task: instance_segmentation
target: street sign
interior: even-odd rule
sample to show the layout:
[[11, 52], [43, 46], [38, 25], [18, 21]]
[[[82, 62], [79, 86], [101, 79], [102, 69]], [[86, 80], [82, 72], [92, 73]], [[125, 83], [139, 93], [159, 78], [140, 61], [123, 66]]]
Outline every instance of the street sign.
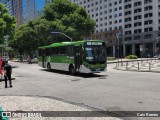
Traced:
[[143, 51], [143, 47], [144, 46], [140, 45], [140, 51]]
[[117, 34], [116, 32], [116, 37], [119, 38], [119, 36], [123, 33], [119, 32]]

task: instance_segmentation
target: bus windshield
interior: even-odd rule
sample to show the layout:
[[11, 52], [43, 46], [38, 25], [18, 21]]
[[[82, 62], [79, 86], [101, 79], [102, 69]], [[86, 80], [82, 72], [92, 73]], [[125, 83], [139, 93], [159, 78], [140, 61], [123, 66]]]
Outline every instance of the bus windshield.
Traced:
[[86, 61], [91, 62], [97, 62], [95, 63], [99, 62], [101, 63], [104, 62], [102, 63], [106, 62], [106, 50], [105, 46], [86, 46], [84, 52], [85, 50], [85, 57]]

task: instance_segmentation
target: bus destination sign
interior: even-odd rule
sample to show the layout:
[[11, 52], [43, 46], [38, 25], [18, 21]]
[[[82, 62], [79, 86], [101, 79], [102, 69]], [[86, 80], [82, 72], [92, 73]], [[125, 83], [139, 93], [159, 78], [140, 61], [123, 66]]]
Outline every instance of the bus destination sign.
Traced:
[[102, 42], [87, 42], [87, 45], [102, 45]]

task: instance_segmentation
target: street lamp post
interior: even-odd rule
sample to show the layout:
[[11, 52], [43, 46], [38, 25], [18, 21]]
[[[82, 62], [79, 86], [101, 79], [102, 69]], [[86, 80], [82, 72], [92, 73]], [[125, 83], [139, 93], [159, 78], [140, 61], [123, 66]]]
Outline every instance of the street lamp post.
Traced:
[[65, 34], [61, 32], [52, 32], [50, 33], [57, 34], [61, 34], [65, 36], [71, 40], [72, 43], [72, 38]]
[[[120, 44], [119, 40], [120, 42], [119, 38], [121, 34], [120, 32], [115, 34], [117, 35], [116, 36], [118, 41], [118, 67], [119, 65], [119, 54], [120, 50], [119, 49], [120, 49], [120, 45], [119, 44]], [[122, 61], [122, 54], [121, 56], [121, 63]]]

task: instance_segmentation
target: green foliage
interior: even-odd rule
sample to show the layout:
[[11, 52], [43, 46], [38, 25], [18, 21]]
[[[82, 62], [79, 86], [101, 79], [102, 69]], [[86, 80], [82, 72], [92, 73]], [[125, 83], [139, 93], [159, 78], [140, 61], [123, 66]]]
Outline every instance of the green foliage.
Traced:
[[135, 59], [139, 58], [135, 55], [129, 55], [124, 58], [128, 59]]
[[44, 15], [43, 17], [49, 21], [52, 21], [54, 25], [53, 32], [54, 30], [54, 28], [61, 30], [62, 32], [72, 37], [74, 41], [75, 40], [82, 40], [84, 36], [88, 36], [92, 34], [94, 32], [95, 28], [95, 21], [91, 19], [84, 8], [74, 3], [72, 3], [68, 0], [55, 0], [52, 3], [47, 5], [44, 10]]
[[115, 60], [117, 58], [113, 57], [107, 57], [107, 60]]
[[53, 43], [53, 37], [50, 32], [50, 28], [52, 24], [46, 20], [44, 19], [36, 19], [31, 21], [30, 21], [26, 24], [24, 24], [17, 30], [15, 35], [15, 39], [14, 39], [8, 44], [12, 47], [18, 51], [19, 51], [20, 54], [24, 53], [29, 54], [35, 51], [39, 46], [46, 45]]
[[16, 22], [14, 17], [10, 15], [8, 9], [2, 4], [0, 4], [0, 43], [2, 43], [3, 39], [4, 36], [8, 35], [10, 40], [12, 38], [13, 38], [15, 31], [15, 24]]
[[74, 40], [82, 40], [83, 37], [92, 34], [94, 30], [95, 25], [95, 21], [90, 18], [85, 9], [73, 3], [72, 3], [68, 0], [53, 0], [55, 1], [51, 3], [46, 5], [44, 10], [44, 14], [45, 15], [40, 18], [30, 21], [27, 23], [22, 25], [16, 32], [15, 38], [9, 43], [11, 47], [16, 49], [20, 54], [25, 53], [29, 54], [35, 51], [40, 46], [48, 45], [53, 43], [56, 42], [69, 41], [71, 40], [62, 35], [52, 34], [50, 33], [59, 31], [69, 36]]

